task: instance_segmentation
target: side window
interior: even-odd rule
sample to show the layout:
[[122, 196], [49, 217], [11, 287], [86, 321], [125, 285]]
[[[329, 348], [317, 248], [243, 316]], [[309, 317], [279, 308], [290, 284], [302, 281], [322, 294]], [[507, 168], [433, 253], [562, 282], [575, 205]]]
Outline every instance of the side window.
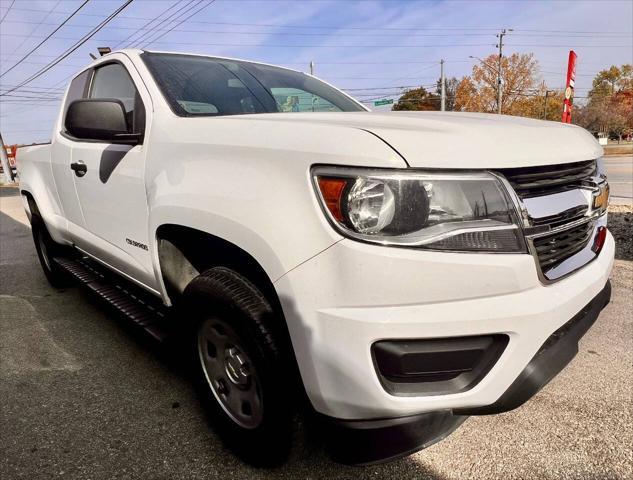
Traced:
[[69, 105], [74, 101], [84, 98], [86, 91], [86, 86], [91, 70], [87, 70], [79, 75], [71, 81], [66, 98], [63, 111], [64, 113], [64, 117], [62, 123], [64, 126], [65, 118]]
[[145, 110], [139, 94], [133, 82], [125, 68], [120, 63], [111, 63], [96, 69], [92, 82], [90, 90], [89, 98], [111, 98], [120, 100], [123, 104], [125, 108], [129, 131], [132, 133], [143, 133], [145, 126]]

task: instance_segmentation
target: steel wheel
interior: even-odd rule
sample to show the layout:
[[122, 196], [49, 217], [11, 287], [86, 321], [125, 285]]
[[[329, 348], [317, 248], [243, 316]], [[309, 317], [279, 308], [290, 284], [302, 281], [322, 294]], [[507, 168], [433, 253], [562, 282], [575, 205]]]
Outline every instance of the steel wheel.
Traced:
[[256, 370], [237, 335], [231, 327], [221, 320], [214, 318], [203, 320], [199, 328], [197, 345], [199, 359], [209, 387], [215, 398], [226, 414], [236, 423], [244, 428], [253, 429], [259, 426], [263, 418], [263, 410], [262, 391]]

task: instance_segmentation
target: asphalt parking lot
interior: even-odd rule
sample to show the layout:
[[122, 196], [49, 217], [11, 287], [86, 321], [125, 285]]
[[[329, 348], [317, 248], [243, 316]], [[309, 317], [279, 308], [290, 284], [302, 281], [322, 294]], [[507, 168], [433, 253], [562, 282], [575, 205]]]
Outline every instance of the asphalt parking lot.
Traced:
[[[90, 479], [140, 478], [147, 479], [346, 478], [485, 479], [498, 478], [633, 479], [633, 263], [630, 257], [617, 259], [612, 278], [613, 300], [581, 343], [579, 354], [566, 370], [519, 410], [496, 416], [470, 418], [455, 434], [431, 448], [389, 464], [367, 467], [350, 467], [333, 463], [316, 441], [304, 437], [286, 466], [269, 471], [249, 468], [225, 450], [206, 419], [177, 360], [165, 355], [152, 341], [130, 329], [80, 288], [57, 290], [48, 285], [38, 263], [27, 222], [15, 189], [0, 188], [0, 478], [5, 479], [73, 478]], [[622, 238], [631, 242], [630, 230]]]

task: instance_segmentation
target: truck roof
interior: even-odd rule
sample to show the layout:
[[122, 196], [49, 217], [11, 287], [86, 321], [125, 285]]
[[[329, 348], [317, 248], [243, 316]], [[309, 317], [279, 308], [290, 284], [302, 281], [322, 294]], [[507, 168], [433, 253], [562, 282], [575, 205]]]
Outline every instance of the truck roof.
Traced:
[[224, 60], [244, 62], [280, 68], [299, 73], [306, 73], [298, 70], [270, 63], [246, 59], [216, 55], [188, 52], [161, 50], [150, 50], [131, 48], [115, 50], [100, 57], [93, 61], [90, 65], [99, 62], [100, 60], [116, 53], [131, 54], [135, 56], [139, 56], [143, 53], [154, 53], [178, 55], [186, 55], [203, 57]]

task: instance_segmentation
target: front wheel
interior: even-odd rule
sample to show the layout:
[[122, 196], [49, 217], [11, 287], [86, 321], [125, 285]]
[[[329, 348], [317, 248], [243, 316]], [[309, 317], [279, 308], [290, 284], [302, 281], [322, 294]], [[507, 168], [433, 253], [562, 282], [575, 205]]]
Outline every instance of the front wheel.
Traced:
[[268, 302], [255, 286], [234, 271], [220, 266], [202, 273], [189, 284], [184, 293], [185, 309], [194, 319], [191, 336], [198, 387], [203, 402], [211, 416], [214, 424], [228, 446], [244, 460], [254, 465], [269, 466], [283, 462], [289, 453], [292, 441], [294, 413], [292, 397], [296, 390], [292, 375], [282, 352], [281, 339], [275, 333], [275, 316]]

